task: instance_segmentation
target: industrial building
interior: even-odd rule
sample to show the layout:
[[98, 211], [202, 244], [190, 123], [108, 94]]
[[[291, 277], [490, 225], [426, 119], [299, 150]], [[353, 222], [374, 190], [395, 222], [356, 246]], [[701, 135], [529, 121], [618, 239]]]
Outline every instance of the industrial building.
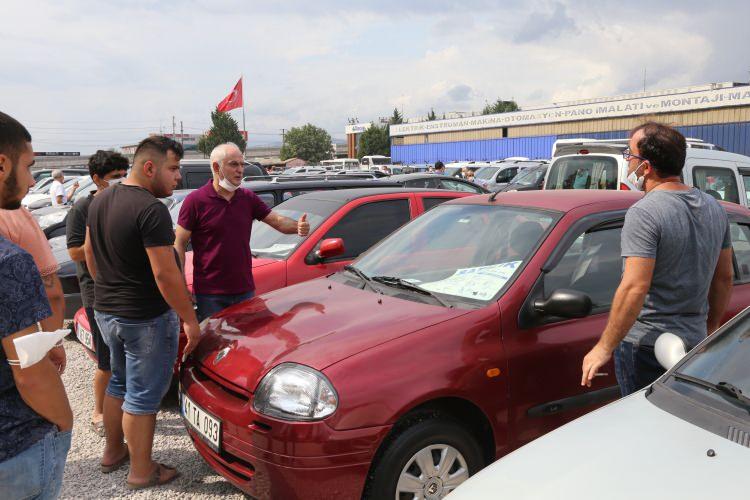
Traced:
[[[627, 137], [630, 129], [647, 120], [651, 119], [674, 125], [687, 137], [700, 139], [714, 144], [728, 151], [750, 155], [750, 85], [730, 82], [559, 103], [543, 107], [527, 108], [517, 112], [400, 124], [391, 126], [391, 156], [394, 162], [405, 164], [417, 164], [458, 161], [490, 161], [515, 156], [532, 158], [549, 158], [554, 140], [565, 138], [619, 139]], [[356, 131], [347, 126], [348, 145], [356, 145]], [[367, 128], [359, 125], [359, 131]]]

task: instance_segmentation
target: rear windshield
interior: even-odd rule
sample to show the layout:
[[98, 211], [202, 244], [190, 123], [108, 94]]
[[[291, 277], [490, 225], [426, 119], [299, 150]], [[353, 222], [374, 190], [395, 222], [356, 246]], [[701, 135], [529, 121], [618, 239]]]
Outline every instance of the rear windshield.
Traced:
[[560, 158], [551, 165], [545, 189], [608, 189], [613, 190], [617, 189], [618, 169], [618, 162], [613, 157], [590, 155], [580, 155]]
[[493, 176], [499, 169], [499, 167], [483, 167], [478, 169], [475, 173], [475, 180], [488, 180], [493, 177]]

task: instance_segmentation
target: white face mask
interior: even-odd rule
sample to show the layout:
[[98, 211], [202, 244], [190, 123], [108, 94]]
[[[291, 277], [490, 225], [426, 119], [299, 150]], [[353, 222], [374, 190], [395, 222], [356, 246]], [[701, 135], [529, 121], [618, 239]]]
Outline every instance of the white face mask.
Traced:
[[645, 176], [638, 177], [637, 174], [638, 170], [646, 163], [642, 161], [636, 168], [636, 169], [627, 176], [627, 180], [632, 184], [636, 186], [636, 190], [643, 191], [643, 187], [645, 182]]
[[115, 185], [119, 184], [124, 181], [125, 177], [122, 177], [118, 178], [110, 179], [106, 181], [108, 185], [107, 187], [111, 187]]
[[241, 186], [232, 184], [226, 177], [222, 178], [222, 174], [221, 167], [219, 167], [218, 171], [220, 179], [219, 182], [219, 186], [229, 192], [234, 192]]
[[13, 340], [16, 350], [18, 356], [18, 360], [7, 360], [9, 364], [18, 366], [22, 369], [26, 368], [35, 364], [42, 360], [51, 349], [64, 337], [70, 332], [61, 329], [54, 332], [38, 332], [21, 337], [16, 338]]

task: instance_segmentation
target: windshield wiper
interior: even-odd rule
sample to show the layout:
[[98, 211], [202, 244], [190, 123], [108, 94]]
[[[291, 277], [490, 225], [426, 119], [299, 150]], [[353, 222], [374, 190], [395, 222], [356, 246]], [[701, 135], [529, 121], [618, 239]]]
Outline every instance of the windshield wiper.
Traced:
[[353, 265], [349, 264], [349, 265], [344, 266], [344, 270], [348, 271], [353, 274], [360, 278], [363, 282], [365, 286], [378, 293], [383, 293], [371, 284], [372, 279], [368, 276], [362, 271]]
[[415, 284], [401, 278], [388, 276], [375, 276], [370, 279], [379, 283], [416, 292], [425, 295], [429, 296], [445, 307], [449, 308], [453, 308], [453, 306], [432, 292]]
[[742, 403], [750, 412], [750, 397], [743, 394], [742, 390], [729, 382], [723, 381], [715, 383], [696, 377], [683, 374], [679, 372], [675, 372], [672, 376], [676, 379], [700, 386], [710, 390], [716, 391], [723, 395]]

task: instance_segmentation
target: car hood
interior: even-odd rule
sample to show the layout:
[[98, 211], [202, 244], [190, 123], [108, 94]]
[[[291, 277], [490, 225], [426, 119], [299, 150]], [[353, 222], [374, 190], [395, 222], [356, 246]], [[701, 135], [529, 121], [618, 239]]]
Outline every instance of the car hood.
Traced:
[[[504, 497], [516, 499], [534, 499], [545, 498], [587, 500], [601, 499], [668, 498], [744, 498], [747, 494], [745, 482], [750, 455], [750, 449], [705, 430], [662, 410], [647, 400], [644, 390], [580, 418], [508, 455], [482, 471], [455, 490], [450, 496], [451, 500], [495, 498], [500, 491]], [[707, 455], [709, 448], [715, 451], [714, 458]]]
[[[382, 295], [352, 287], [326, 278], [306, 282], [265, 294], [226, 309], [209, 320], [194, 357], [202, 362], [205, 367], [238, 386], [252, 392], [260, 378], [270, 369], [282, 362], [295, 362], [322, 370], [334, 363], [364, 350], [421, 329], [472, 312], [467, 310], [445, 308]], [[229, 349], [217, 363], [217, 353], [225, 348]]]
[[[193, 292], [193, 253], [194, 252], [190, 251], [185, 253], [185, 259], [184, 272], [187, 286], [191, 293]], [[271, 264], [278, 261], [273, 259], [259, 258], [252, 258], [252, 268], [260, 267]]]

